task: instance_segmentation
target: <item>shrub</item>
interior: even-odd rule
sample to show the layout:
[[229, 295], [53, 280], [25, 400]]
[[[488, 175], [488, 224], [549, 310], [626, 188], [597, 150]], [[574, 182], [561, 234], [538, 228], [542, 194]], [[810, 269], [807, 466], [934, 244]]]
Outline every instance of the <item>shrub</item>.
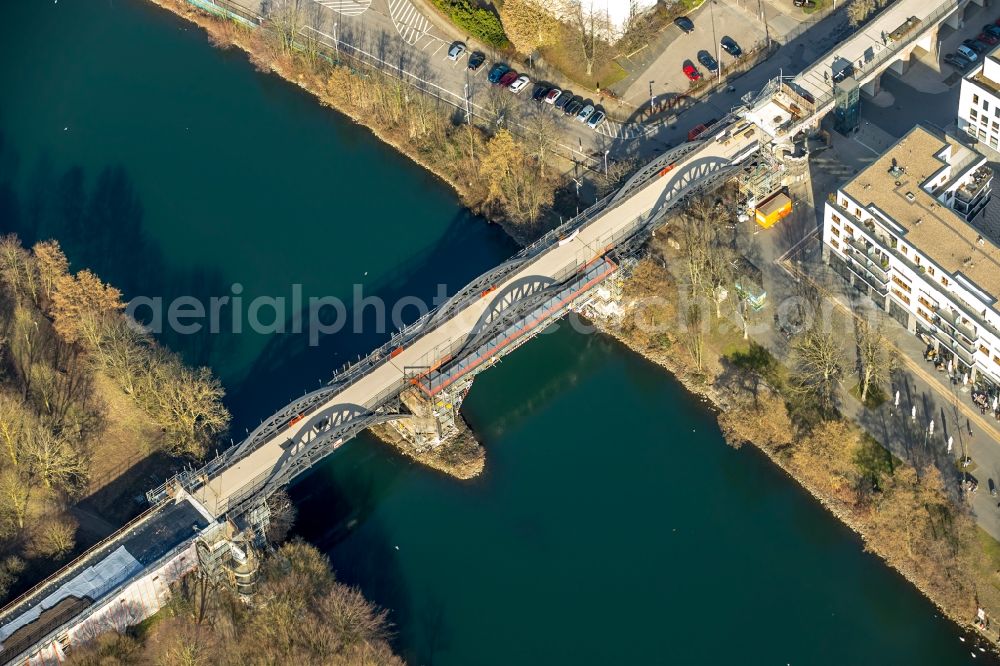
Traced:
[[509, 43], [500, 20], [494, 12], [476, 5], [468, 0], [433, 0], [435, 5], [448, 16], [451, 21], [471, 35], [496, 48], [506, 48]]

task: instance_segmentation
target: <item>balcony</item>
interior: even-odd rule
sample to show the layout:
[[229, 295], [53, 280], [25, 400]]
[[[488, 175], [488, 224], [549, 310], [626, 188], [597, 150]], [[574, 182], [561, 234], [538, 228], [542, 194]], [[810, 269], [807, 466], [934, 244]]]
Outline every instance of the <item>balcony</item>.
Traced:
[[[866, 248], [864, 241], [876, 246], [895, 260], [910, 268], [914, 273], [924, 275], [920, 267], [912, 259], [898, 251], [888, 238], [875, 235], [883, 233], [877, 230], [873, 232], [866, 226], [858, 221], [856, 217], [834, 202], [828, 201], [826, 205], [831, 206], [845, 222], [849, 222], [855, 229], [856, 233], [863, 240], [859, 241], [857, 237], [845, 239], [845, 247]], [[961, 300], [951, 297], [956, 303], [961, 314], [973, 322], [981, 329], [987, 330], [1000, 339], [1000, 328], [985, 319], [983, 315]], [[932, 281], [930, 277], [924, 277], [925, 280]], [[967, 336], [973, 339], [977, 336]]]
[[944, 331], [937, 327], [934, 327], [931, 334], [940, 342], [942, 346], [953, 353], [964, 362], [970, 366], [974, 364], [974, 352], [971, 352]]
[[961, 318], [957, 312], [950, 308], [937, 308], [934, 313], [949, 325], [955, 329], [970, 341], [974, 343], [979, 337], [975, 329], [971, 326], [961, 322]]
[[969, 352], [970, 354], [974, 354], [976, 350], [975, 345], [966, 337], [957, 333], [953, 327], [943, 320], [940, 316], [934, 315], [932, 319], [935, 329], [939, 331], [946, 337], [941, 339], [947, 342], [948, 347], [952, 348], [957, 345]]
[[855, 238], [849, 238], [845, 244], [846, 253], [850, 260], [848, 264], [852, 269], [856, 267], [866, 272], [874, 280], [882, 284], [881, 289], [885, 289], [889, 281], [888, 266], [888, 258], [884, 253], [880, 255], [875, 245], [867, 245]]

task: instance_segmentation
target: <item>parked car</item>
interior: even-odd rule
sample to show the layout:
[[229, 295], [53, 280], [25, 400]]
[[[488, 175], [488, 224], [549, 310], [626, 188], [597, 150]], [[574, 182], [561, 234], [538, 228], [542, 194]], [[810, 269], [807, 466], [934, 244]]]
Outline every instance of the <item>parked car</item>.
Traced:
[[678, 27], [685, 33], [690, 33], [694, 31], [695, 26], [692, 20], [685, 16], [681, 16], [674, 19], [674, 24]]
[[738, 58], [743, 54], [742, 49], [734, 39], [728, 36], [724, 36], [720, 41], [720, 45], [722, 49], [732, 56]]
[[587, 125], [592, 129], [596, 129], [604, 121], [606, 117], [604, 112], [600, 110], [596, 110], [590, 117], [587, 121]]
[[493, 84], [498, 84], [500, 80], [510, 69], [507, 65], [500, 63], [496, 63], [491, 69], [488, 75], [488, 81]]
[[1000, 42], [1000, 37], [986, 33], [980, 33], [976, 39], [988, 45], [994, 45]]
[[584, 102], [578, 97], [576, 97], [566, 105], [564, 109], [564, 113], [568, 116], [573, 116], [577, 114], [584, 106]]
[[690, 61], [686, 61], [683, 66], [683, 71], [685, 75], [689, 80], [694, 81], [701, 79], [701, 74], [694, 65]]
[[697, 56], [698, 61], [711, 73], [716, 73], [719, 68], [718, 63], [712, 55], [706, 50], [700, 50]]
[[552, 88], [546, 95], [544, 101], [548, 104], [554, 104], [563, 92], [557, 88]]
[[508, 86], [510, 91], [516, 94], [520, 92], [530, 84], [530, 78], [526, 75], [522, 74], [516, 77]]
[[988, 50], [988, 45], [982, 42], [977, 39], [967, 39], [962, 42], [962, 44], [972, 50], [977, 54], [980, 54]]
[[578, 112], [575, 119], [579, 122], [583, 123], [587, 121], [594, 112], [596, 108], [590, 104], [585, 104]]
[[534, 88], [532, 95], [532, 100], [537, 102], [541, 102], [546, 96], [549, 92], [549, 87], [543, 84], [539, 84]]
[[563, 91], [558, 98], [554, 101], [554, 107], [557, 109], [562, 109], [573, 99], [574, 95], [571, 91]]
[[992, 24], [988, 24], [983, 26], [983, 32], [987, 34], [992, 35], [995, 37], [1000, 37], [1000, 26]]
[[959, 54], [949, 53], [944, 56], [943, 60], [948, 64], [960, 70], [965, 70], [973, 63]]
[[504, 87], [508, 87], [518, 79], [519, 73], [512, 69], [504, 73], [502, 77], [499, 79], [498, 84]]
[[972, 62], [978, 61], [978, 56], [976, 52], [963, 44], [961, 44], [956, 47], [956, 52], [966, 58]]
[[447, 55], [448, 59], [453, 61], [457, 61], [466, 50], [466, 46], [463, 42], [457, 41], [451, 45], [448, 51]]
[[486, 56], [482, 52], [476, 51], [471, 53], [468, 62], [468, 69], [474, 71], [478, 70], [486, 61]]
[[706, 130], [717, 122], [717, 118], [712, 118], [707, 121], [694, 126], [688, 133], [688, 141], [693, 141], [706, 131]]
[[810, 8], [815, 7], [816, 3], [815, 0], [793, 0], [794, 7], [806, 8]]

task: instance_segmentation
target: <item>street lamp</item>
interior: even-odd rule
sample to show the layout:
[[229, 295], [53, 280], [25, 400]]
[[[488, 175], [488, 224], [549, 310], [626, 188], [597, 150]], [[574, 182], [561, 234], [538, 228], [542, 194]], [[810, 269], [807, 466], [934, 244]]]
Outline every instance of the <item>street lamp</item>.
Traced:
[[717, 81], [721, 83], [722, 77], [722, 71], [721, 54], [719, 49], [720, 43], [717, 37], [714, 18], [714, 12], [715, 0], [711, 0], [710, 5], [710, 11], [712, 27], [713, 39], [715, 43], [717, 70], [718, 74]]
[[579, 193], [581, 185], [581, 181], [576, 178], [572, 178], [575, 185], [576, 192], [577, 206], [577, 215], [579, 215], [580, 194]]
[[608, 159], [609, 149], [604, 150], [604, 167], [606, 178], [608, 175]]
[[333, 26], [333, 35], [334, 41], [335, 49], [339, 54], [339, 43], [337, 37], [337, 29], [338, 23], [334, 21]]
[[650, 101], [650, 110], [652, 115], [654, 109], [654, 100], [653, 85], [654, 81], [650, 79], [649, 83]]

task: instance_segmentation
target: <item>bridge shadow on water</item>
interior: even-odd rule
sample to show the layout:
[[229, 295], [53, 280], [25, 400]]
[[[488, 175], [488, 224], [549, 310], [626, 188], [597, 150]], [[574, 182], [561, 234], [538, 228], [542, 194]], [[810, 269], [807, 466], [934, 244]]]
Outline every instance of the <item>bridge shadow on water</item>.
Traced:
[[[308, 311], [302, 315], [303, 332], [272, 335], [236, 387], [232, 387], [229, 403], [234, 405], [234, 423], [247, 427], [257, 425], [252, 420], [272, 412], [303, 391], [316, 388], [344, 364], [366, 354], [390, 338], [394, 331], [392, 313], [397, 304], [417, 300], [432, 308], [439, 284], [445, 285], [447, 294], [452, 294], [472, 279], [517, 252], [517, 245], [506, 237], [500, 228], [490, 224], [462, 209], [455, 214], [438, 243], [426, 251], [402, 263], [372, 284], [363, 284], [363, 297], [384, 303], [384, 323], [375, 305], [346, 303], [345, 325], [337, 332], [319, 336], [316, 345], [310, 343]], [[407, 323], [417, 319], [423, 312], [416, 306], [411, 304], [399, 308], [400, 318]], [[325, 323], [332, 323], [333, 312], [327, 307], [318, 318]]]
[[[433, 663], [434, 654], [447, 647], [448, 628], [444, 623], [444, 599], [430, 584], [423, 584], [414, 589], [401, 564], [402, 555], [393, 539], [388, 526], [376, 514], [376, 509], [391, 497], [418, 465], [386, 447], [369, 434], [363, 433], [291, 487], [289, 493], [298, 513], [292, 536], [304, 538], [325, 553], [337, 552], [331, 563], [339, 582], [354, 586], [364, 585], [366, 598], [389, 610], [395, 648], [410, 663]], [[445, 483], [460, 483], [447, 478]]]

